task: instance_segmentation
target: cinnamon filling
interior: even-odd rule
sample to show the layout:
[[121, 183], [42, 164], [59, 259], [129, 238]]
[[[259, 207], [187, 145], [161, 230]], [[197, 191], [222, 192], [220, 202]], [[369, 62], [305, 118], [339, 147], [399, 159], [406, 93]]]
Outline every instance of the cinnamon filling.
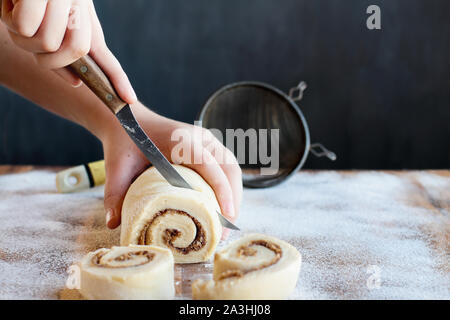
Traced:
[[277, 263], [281, 259], [282, 255], [282, 250], [280, 246], [274, 243], [269, 242], [264, 240], [253, 240], [248, 245], [240, 247], [237, 252], [237, 256], [253, 256], [257, 253], [256, 249], [250, 247], [255, 246], [262, 246], [272, 251], [275, 255], [275, 257], [266, 263], [263, 264], [256, 268], [251, 269], [246, 271], [238, 270], [230, 270], [223, 272], [220, 276], [218, 280], [221, 280], [238, 277], [238, 278], [243, 276], [248, 273], [260, 270], [271, 266]]
[[144, 250], [140, 250], [142, 251], [138, 251], [125, 253], [112, 259], [112, 261], [123, 262], [132, 260], [137, 257], [142, 256], [147, 259], [139, 264], [128, 266], [115, 266], [108, 264], [111, 260], [102, 263], [101, 261], [102, 257], [108, 252], [99, 252], [93, 257], [91, 263], [99, 267], [112, 268], [120, 268], [135, 267], [143, 265], [148, 263], [152, 261], [155, 255], [156, 254]]
[[148, 245], [147, 240], [150, 235], [151, 238], [151, 228], [154, 223], [159, 219], [168, 214], [177, 214], [184, 215], [188, 217], [192, 220], [196, 227], [196, 234], [195, 238], [189, 246], [182, 248], [174, 246], [173, 242], [179, 237], [181, 236], [181, 231], [174, 229], [166, 229], [162, 236], [163, 241], [168, 247], [172, 248], [182, 254], [186, 255], [193, 251], [198, 251], [205, 246], [206, 242], [205, 232], [200, 223], [197, 219], [185, 212], [180, 210], [170, 209], [165, 210], [161, 211], [154, 216], [152, 220], [148, 222], [141, 232], [138, 241], [138, 245]]
[[238, 256], [255, 256], [257, 252], [257, 250], [255, 249], [250, 247], [246, 247], [242, 246], [238, 251]]

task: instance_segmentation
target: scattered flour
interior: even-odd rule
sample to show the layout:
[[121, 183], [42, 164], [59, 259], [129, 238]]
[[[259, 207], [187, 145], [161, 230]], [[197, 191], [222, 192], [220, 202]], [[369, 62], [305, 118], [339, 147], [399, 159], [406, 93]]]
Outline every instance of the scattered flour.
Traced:
[[[427, 172], [413, 172], [400, 175], [375, 172], [350, 173], [326, 172], [302, 172], [286, 183], [275, 188], [260, 190], [245, 190], [241, 215], [237, 223], [246, 232], [265, 233], [286, 240], [298, 248], [304, 258], [299, 281], [292, 299], [450, 299], [449, 233], [450, 178]], [[104, 225], [103, 188], [98, 188], [75, 194], [64, 195], [56, 193], [54, 172], [34, 171], [29, 173], [0, 176], [0, 299], [58, 299], [67, 279], [66, 269], [88, 251], [119, 244], [119, 230], [109, 231]], [[212, 271], [211, 263], [176, 268], [178, 298], [190, 298], [190, 275], [197, 274], [194, 278], [207, 277]], [[241, 233], [234, 232], [221, 246], [240, 237]]]

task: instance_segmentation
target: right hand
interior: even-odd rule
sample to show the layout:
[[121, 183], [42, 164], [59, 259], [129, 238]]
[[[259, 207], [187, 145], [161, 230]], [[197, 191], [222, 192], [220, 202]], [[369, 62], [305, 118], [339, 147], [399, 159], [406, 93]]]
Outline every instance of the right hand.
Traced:
[[13, 42], [19, 47], [33, 54], [37, 62], [41, 67], [53, 70], [74, 87], [81, 86], [81, 80], [74, 74], [64, 67], [69, 65], [85, 55], [89, 54], [104, 71], [107, 75], [121, 98], [129, 104], [136, 102], [136, 95], [128, 79], [119, 62], [107, 47], [101, 26], [96, 13], [92, 0], [2, 0], [1, 19], [8, 28], [9, 34]]

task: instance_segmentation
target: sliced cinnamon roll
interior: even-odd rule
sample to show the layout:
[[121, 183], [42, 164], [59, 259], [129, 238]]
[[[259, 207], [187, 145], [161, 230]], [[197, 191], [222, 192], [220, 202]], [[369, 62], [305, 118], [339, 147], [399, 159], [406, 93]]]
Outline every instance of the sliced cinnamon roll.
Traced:
[[174, 297], [174, 262], [172, 254], [170, 250], [153, 246], [131, 246], [127, 247], [114, 247], [110, 249], [100, 249], [94, 252], [89, 253], [80, 261], [80, 292], [86, 299], [105, 300], [131, 299], [136, 300], [171, 299]]
[[193, 188], [194, 190], [175, 187], [169, 184], [158, 172], [155, 168], [151, 168], [146, 171], [132, 184], [127, 193], [122, 208], [121, 245], [125, 246], [130, 244], [147, 245], [155, 245], [165, 247], [171, 250], [176, 263], [195, 263], [208, 260], [212, 255], [221, 237], [222, 228], [217, 213], [220, 208], [213, 190], [195, 171], [182, 166], [175, 166], [176, 169]]
[[259, 234], [251, 234], [236, 241], [215, 254], [213, 280], [208, 281], [200, 280], [193, 281], [192, 290], [193, 299], [206, 300], [257, 300], [286, 299], [293, 291], [297, 282], [301, 264], [301, 256], [297, 249], [282, 240]]

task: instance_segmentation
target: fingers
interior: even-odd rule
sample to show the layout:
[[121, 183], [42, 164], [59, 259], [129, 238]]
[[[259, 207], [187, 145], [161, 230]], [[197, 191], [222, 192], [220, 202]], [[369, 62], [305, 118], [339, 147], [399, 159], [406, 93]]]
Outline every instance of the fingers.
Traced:
[[211, 186], [215, 193], [223, 214], [227, 217], [232, 220], [235, 218], [235, 212], [232, 189], [227, 177], [222, 169], [210, 152], [204, 149], [202, 153], [202, 160], [200, 164], [193, 163], [184, 165], [194, 170], [203, 177], [207, 183]]
[[69, 18], [69, 24], [75, 25], [71, 28], [67, 28], [64, 39], [60, 47], [56, 52], [44, 53], [37, 53], [35, 56], [38, 64], [45, 68], [52, 69], [58, 69], [69, 65], [89, 53], [91, 46], [91, 39], [92, 33], [89, 9], [86, 5], [77, 4], [82, 0], [75, 1]]
[[127, 76], [119, 62], [106, 45], [103, 34], [103, 31], [94, 9], [93, 4], [90, 10], [94, 10], [91, 16], [92, 32], [92, 45], [90, 55], [107, 75], [120, 97], [129, 104], [133, 104], [137, 101], [137, 97], [133, 88]]
[[23, 0], [19, 1], [3, 0], [2, 13], [2, 19], [9, 29], [12, 32], [28, 38], [32, 37], [37, 33], [46, 13], [47, 4], [47, 0]]
[[242, 172], [237, 160], [233, 153], [215, 138], [213, 134], [212, 135], [208, 129], [203, 135], [204, 138], [202, 139], [203, 145], [215, 158], [227, 178], [232, 190], [235, 212], [234, 221], [236, 220], [239, 214], [239, 210], [242, 199], [243, 190], [242, 177]]
[[25, 50], [34, 53], [56, 52], [60, 47], [63, 41], [69, 21], [69, 17], [71, 6], [71, 0], [60, 0], [56, 1], [50, 1], [47, 6], [45, 16], [39, 29], [33, 37], [27, 37], [10, 31], [11, 38], [16, 45]]
[[233, 153], [226, 148], [226, 159], [224, 163], [220, 165], [228, 180], [230, 184], [232, 191], [235, 211], [234, 222], [239, 215], [239, 210], [242, 199], [243, 191], [242, 172], [240, 167]]
[[[35, 5], [46, 3], [46, 8], [44, 16], [40, 22], [37, 32], [31, 36], [23, 32], [18, 33], [14, 26], [20, 24], [16, 21], [21, 21], [18, 17], [27, 16], [28, 21], [35, 21], [30, 17], [26, 15], [33, 13], [34, 18], [39, 15], [39, 11], [31, 11], [30, 4], [22, 1], [3, 0], [3, 6], [7, 11], [6, 18], [7, 22], [10, 26], [10, 37], [15, 44], [26, 51], [34, 53], [37, 61], [42, 67], [52, 69], [62, 78], [76, 88], [81, 85], [81, 81], [78, 77], [68, 70], [59, 67], [66, 66], [88, 52], [90, 48], [90, 13], [87, 6], [77, 1], [70, 0], [44, 1], [31, 1]], [[70, 28], [72, 24], [76, 23], [75, 28]], [[28, 11], [25, 13], [20, 13], [20, 11]]]
[[2, 0], [2, 20], [9, 26], [11, 40], [21, 48], [34, 54], [37, 62], [43, 68], [56, 70], [57, 74], [74, 86], [78, 86], [82, 83], [74, 74], [62, 69], [89, 53], [106, 74], [121, 98], [129, 104], [135, 103], [137, 98], [128, 78], [118, 61], [108, 48], [105, 42], [102, 29], [91, 0]]
[[[230, 184], [232, 190], [235, 214], [231, 220], [234, 222], [238, 218], [240, 206], [242, 199], [243, 192], [242, 173], [241, 169], [233, 153], [221, 145], [222, 148], [226, 149], [224, 152], [225, 158], [224, 162], [220, 164], [220, 166], [225, 174]], [[226, 240], [230, 233], [230, 229], [224, 228], [222, 234], [222, 240]]]
[[126, 74], [122, 68], [119, 62], [116, 58], [106, 46], [95, 43], [93, 43], [93, 47], [91, 51], [90, 50], [90, 55], [96, 62], [105, 73], [111, 82], [121, 99], [129, 104], [133, 104], [137, 101], [137, 97], [135, 92]]

